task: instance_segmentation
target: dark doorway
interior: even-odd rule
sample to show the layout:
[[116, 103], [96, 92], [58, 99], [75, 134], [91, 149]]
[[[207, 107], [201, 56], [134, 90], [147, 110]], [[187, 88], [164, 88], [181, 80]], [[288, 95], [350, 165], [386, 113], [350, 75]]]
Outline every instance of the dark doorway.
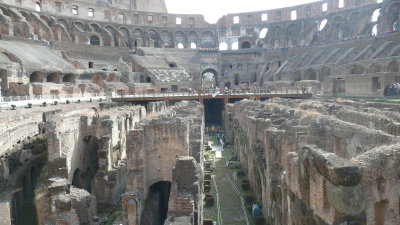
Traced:
[[242, 49], [250, 48], [251, 46], [249, 42], [247, 41], [246, 41], [242, 43]]
[[205, 116], [205, 120], [206, 124], [222, 124], [222, 113], [224, 106], [224, 100], [222, 99], [205, 99], [204, 102]]
[[150, 186], [148, 195], [146, 199], [144, 208], [141, 216], [141, 220], [140, 225], [163, 225], [167, 217], [168, 209], [168, 205], [171, 187], [171, 182], [166, 181], [162, 181], [154, 184]]
[[94, 35], [92, 37], [91, 35], [90, 41], [90, 45], [98, 45], [96, 46], [100, 45], [100, 41], [99, 37], [98, 37]]
[[338, 78], [333, 80], [333, 94], [335, 97], [344, 96], [346, 92], [345, 85], [346, 84], [345, 79], [341, 78]]

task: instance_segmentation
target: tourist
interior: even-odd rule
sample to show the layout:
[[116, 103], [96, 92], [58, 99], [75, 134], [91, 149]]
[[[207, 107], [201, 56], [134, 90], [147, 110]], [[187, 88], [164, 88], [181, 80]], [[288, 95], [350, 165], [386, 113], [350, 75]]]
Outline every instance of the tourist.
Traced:
[[217, 146], [220, 146], [221, 144], [221, 138], [219, 134], [218, 133], [216, 139], [217, 137]]

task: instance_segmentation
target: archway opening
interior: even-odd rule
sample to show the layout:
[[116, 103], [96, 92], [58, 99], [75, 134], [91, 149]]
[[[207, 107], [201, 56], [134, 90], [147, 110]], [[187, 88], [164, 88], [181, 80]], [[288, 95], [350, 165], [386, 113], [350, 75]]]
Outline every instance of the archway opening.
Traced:
[[373, 13], [371, 17], [371, 22], [377, 22], [380, 14], [380, 9], [376, 9]]
[[[99, 147], [98, 142], [98, 138], [93, 136], [87, 136], [83, 138], [83, 149], [84, 153], [83, 160], [84, 158], [83, 165], [81, 168], [82, 170], [77, 169], [79, 177], [75, 177], [75, 173], [74, 172], [73, 181], [73, 185], [77, 187], [82, 188], [86, 190], [90, 193], [91, 193], [91, 184], [93, 179], [99, 168], [99, 157], [98, 153]], [[74, 184], [74, 180], [79, 182], [75, 185]], [[117, 155], [117, 151], [113, 154]]]
[[363, 74], [364, 72], [364, 68], [362, 66], [356, 65], [352, 67], [350, 71], [350, 74]]
[[219, 50], [222, 51], [228, 50], [228, 46], [226, 42], [221, 42], [219, 45]]
[[242, 49], [246, 49], [251, 47], [251, 46], [250, 42], [246, 41], [244, 41], [241, 46]]
[[80, 178], [80, 170], [78, 167], [74, 172], [72, 181], [72, 185], [76, 187], [77, 188], [82, 188]]
[[203, 70], [202, 77], [202, 88], [205, 89], [215, 89], [213, 88], [217, 87], [217, 72], [213, 69], [208, 69], [204, 71]]
[[377, 36], [378, 32], [378, 26], [376, 23], [373, 27], [371, 32], [372, 36]]
[[59, 77], [58, 73], [52, 73], [48, 75], [47, 78], [47, 82], [55, 83], [59, 83]]
[[168, 209], [169, 198], [171, 189], [171, 182], [167, 181], [160, 181], [150, 186], [149, 191], [147, 197], [145, 201], [144, 208], [141, 215], [141, 225], [146, 225], [150, 224], [157, 225], [163, 225], [167, 217]]
[[90, 45], [100, 46], [98, 45], [100, 45], [100, 41], [99, 37], [98, 37], [94, 35], [90, 37]]
[[75, 83], [75, 75], [73, 74], [66, 74], [65, 76], [64, 74], [63, 81], [65, 83]]
[[325, 27], [328, 21], [326, 20], [328, 19], [323, 19], [325, 20], [322, 20], [319, 27], [319, 31], [322, 31]]
[[310, 69], [306, 71], [304, 76], [305, 78], [305, 80], [316, 80], [316, 72], [312, 69]]
[[239, 48], [239, 44], [237, 41], [233, 43], [232, 46], [232, 50], [238, 50]]
[[29, 79], [30, 81], [30, 83], [38, 82], [42, 83], [43, 81], [43, 74], [40, 72], [35, 72], [31, 74]]
[[263, 28], [260, 33], [259, 36], [259, 38], [265, 38], [268, 32], [268, 28]]
[[234, 85], [236, 85], [236, 86], [240, 84], [240, 75], [239, 74], [235, 74], [234, 77]]

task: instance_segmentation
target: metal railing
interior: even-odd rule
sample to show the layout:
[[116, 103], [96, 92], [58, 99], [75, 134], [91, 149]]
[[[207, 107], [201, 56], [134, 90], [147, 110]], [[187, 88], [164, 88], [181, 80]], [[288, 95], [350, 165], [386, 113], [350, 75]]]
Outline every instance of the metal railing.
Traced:
[[238, 197], [240, 198], [241, 204], [242, 209], [245, 217], [246, 223], [246, 225], [248, 225], [250, 224], [249, 219], [247, 213], [245, 202], [243, 197], [243, 193], [240, 191], [232, 180], [229, 175], [226, 175], [226, 178], [230, 184], [232, 188]]
[[144, 98], [177, 97], [191, 97], [214, 96], [248, 96], [273, 95], [278, 95], [287, 94], [285, 95], [294, 94], [309, 94], [308, 90], [294, 89], [281, 89], [277, 90], [259, 89], [258, 90], [238, 91], [229, 91], [207, 90], [203, 90], [199, 92], [168, 92], [160, 93], [156, 92], [152, 93], [142, 93], [130, 95], [121, 94], [117, 94], [113, 93], [112, 98]]
[[102, 93], [97, 94], [76, 94], [54, 95], [42, 95], [22, 96], [18, 96], [0, 97], [0, 108], [6, 108], [10, 107], [12, 108], [24, 106], [29, 108], [35, 105], [44, 105], [52, 103], [56, 104], [61, 103], [85, 102], [87, 102], [98, 100], [106, 100], [107, 96]]
[[22, 96], [16, 96], [0, 97], [0, 103], [16, 102], [21, 101], [25, 101], [44, 100], [53, 100], [70, 99], [87, 98], [102, 97], [106, 96], [103, 94], [67, 94], [63, 95], [42, 95]]

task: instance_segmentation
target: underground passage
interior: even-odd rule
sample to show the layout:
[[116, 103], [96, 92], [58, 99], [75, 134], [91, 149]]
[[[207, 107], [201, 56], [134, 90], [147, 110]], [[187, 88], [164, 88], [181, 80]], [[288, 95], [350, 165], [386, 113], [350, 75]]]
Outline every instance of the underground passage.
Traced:
[[150, 186], [148, 195], [145, 201], [144, 208], [141, 216], [142, 220], [141, 225], [163, 225], [167, 217], [169, 199], [171, 187], [171, 182], [162, 181], [154, 184]]

